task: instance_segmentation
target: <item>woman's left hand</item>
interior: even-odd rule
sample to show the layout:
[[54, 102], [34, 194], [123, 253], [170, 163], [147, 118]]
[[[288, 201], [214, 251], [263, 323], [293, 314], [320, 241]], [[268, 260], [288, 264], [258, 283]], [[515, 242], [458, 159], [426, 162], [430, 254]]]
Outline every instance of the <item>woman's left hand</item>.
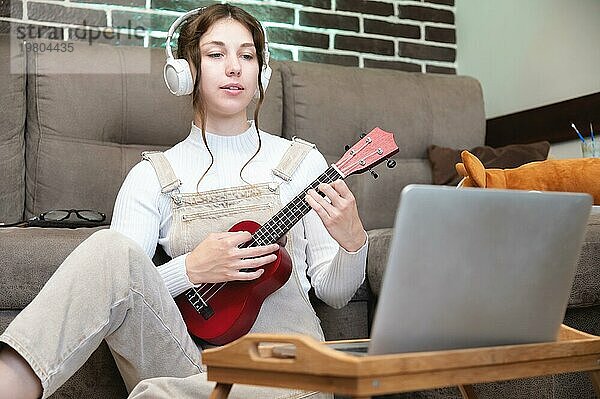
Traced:
[[362, 223], [358, 214], [355, 198], [350, 190], [343, 180], [337, 180], [331, 184], [321, 183], [317, 188], [330, 199], [331, 203], [321, 196], [313, 189], [309, 190], [305, 199], [320, 217], [329, 233], [346, 251], [351, 252], [356, 251], [362, 247], [366, 241], [366, 235]]

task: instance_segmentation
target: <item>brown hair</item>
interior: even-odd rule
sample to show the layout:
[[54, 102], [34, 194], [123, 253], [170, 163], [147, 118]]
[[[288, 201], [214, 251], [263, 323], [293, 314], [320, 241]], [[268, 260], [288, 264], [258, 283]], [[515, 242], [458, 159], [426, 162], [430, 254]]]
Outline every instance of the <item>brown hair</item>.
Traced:
[[222, 19], [229, 18], [236, 20], [249, 30], [253, 38], [259, 68], [258, 81], [259, 96], [254, 113], [255, 126], [259, 141], [257, 151], [244, 165], [240, 171], [240, 178], [245, 181], [241, 175], [243, 170], [258, 153], [261, 147], [261, 141], [259, 131], [259, 111], [264, 99], [264, 90], [261, 79], [263, 66], [265, 62], [265, 35], [261, 24], [251, 15], [241, 8], [227, 4], [215, 4], [205, 8], [197, 15], [187, 20], [181, 27], [176, 50], [177, 58], [183, 58], [196, 68], [196, 76], [192, 93], [192, 102], [194, 111], [199, 114], [202, 124], [201, 128], [203, 141], [211, 157], [210, 165], [200, 178], [196, 188], [213, 164], [214, 158], [208, 146], [205, 133], [206, 129], [206, 108], [201, 94], [199, 81], [198, 77], [201, 71], [200, 40], [213, 24]]

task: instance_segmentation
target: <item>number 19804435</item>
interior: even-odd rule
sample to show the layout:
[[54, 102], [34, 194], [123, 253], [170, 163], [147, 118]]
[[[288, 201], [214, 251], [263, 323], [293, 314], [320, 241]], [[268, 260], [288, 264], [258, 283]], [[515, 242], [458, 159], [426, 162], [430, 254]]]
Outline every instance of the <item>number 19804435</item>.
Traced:
[[58, 43], [30, 42], [26, 42], [24, 45], [24, 50], [27, 52], [53, 52], [64, 53], [69, 52], [69, 53], [74, 51], [73, 43]]

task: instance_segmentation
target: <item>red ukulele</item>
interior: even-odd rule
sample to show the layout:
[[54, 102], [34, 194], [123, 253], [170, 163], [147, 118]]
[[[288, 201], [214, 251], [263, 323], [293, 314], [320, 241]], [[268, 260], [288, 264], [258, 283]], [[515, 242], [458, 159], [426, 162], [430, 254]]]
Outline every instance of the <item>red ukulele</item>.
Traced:
[[[263, 267], [265, 271], [259, 278], [249, 281], [233, 281], [218, 283], [207, 283], [188, 290], [174, 299], [191, 334], [211, 344], [222, 345], [232, 341], [246, 334], [254, 323], [265, 298], [284, 285], [290, 276], [292, 269], [292, 262], [285, 248], [280, 247], [275, 261]], [[241, 246], [248, 247], [272, 244], [278, 241], [305, 215], [312, 209], [304, 199], [308, 190], [317, 188], [320, 183], [330, 183], [338, 179], [343, 179], [352, 174], [361, 173], [380, 163], [387, 157], [396, 153], [398, 149], [392, 133], [375, 128], [347, 151], [341, 159], [330, 167], [298, 195], [262, 226], [252, 221], [242, 221], [234, 225], [229, 231], [248, 231], [253, 235], [252, 239]], [[393, 167], [394, 161], [390, 160], [388, 166]]]

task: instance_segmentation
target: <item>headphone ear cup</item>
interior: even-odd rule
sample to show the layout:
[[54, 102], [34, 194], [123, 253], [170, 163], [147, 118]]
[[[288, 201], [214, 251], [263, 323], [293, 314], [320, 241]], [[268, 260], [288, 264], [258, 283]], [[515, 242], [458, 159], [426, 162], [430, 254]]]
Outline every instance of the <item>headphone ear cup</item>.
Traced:
[[184, 59], [177, 59], [171, 58], [166, 61], [163, 73], [163, 75], [166, 85], [173, 95], [180, 96], [191, 94], [193, 90], [193, 81], [190, 68], [188, 62]]

